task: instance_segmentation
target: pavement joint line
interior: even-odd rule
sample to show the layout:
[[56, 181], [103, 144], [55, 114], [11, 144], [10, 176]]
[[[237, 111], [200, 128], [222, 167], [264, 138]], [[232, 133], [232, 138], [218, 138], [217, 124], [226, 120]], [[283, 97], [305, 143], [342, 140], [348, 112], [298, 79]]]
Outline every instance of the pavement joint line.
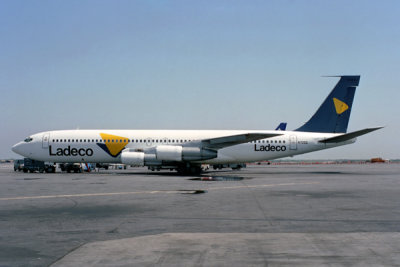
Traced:
[[318, 184], [321, 182], [306, 182], [302, 183], [287, 183], [275, 184], [257, 185], [247, 185], [239, 186], [223, 187], [219, 187], [207, 189], [211, 191], [211, 190], [230, 189], [236, 189], [247, 188], [251, 188], [270, 187], [280, 186], [299, 185], [305, 185], [314, 184]]
[[[46, 199], [62, 198], [79, 197], [85, 197], [108, 196], [128, 195], [141, 194], [153, 194], [162, 193], [167, 194], [178, 193], [182, 193], [182, 190], [153, 190], [149, 191], [141, 191], [125, 192], [103, 193], [97, 193], [75, 194], [54, 195], [40, 196], [28, 196], [16, 197], [0, 198], [0, 201], [23, 200]], [[287, 183], [273, 184], [255, 185], [235, 186], [227, 187], [223, 187], [207, 188], [208, 191], [216, 190], [233, 189], [251, 188], [270, 187], [280, 186], [301, 185], [318, 184], [321, 182], [305, 182], [303, 183]], [[197, 191], [195, 190], [183, 190], [186, 191]]]

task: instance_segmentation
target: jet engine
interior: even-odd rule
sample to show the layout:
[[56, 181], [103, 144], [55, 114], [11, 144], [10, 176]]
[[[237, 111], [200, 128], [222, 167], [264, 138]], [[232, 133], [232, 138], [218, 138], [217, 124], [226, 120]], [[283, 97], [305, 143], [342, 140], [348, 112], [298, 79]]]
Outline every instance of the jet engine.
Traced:
[[189, 147], [166, 145], [162, 145], [154, 147], [150, 150], [142, 152], [132, 151], [125, 151], [121, 153], [121, 161], [123, 164], [140, 166], [149, 165], [161, 165], [162, 162], [173, 162], [194, 161], [205, 160], [209, 159], [216, 158], [218, 153], [214, 150], [197, 147]]
[[145, 154], [144, 152], [122, 152], [121, 155], [121, 162], [124, 164], [138, 166], [144, 166], [144, 162]]
[[168, 161], [194, 161], [211, 159], [217, 157], [217, 151], [198, 147], [188, 147], [176, 146], [166, 145], [162, 145], [155, 148], [156, 152], [156, 156], [157, 160]]

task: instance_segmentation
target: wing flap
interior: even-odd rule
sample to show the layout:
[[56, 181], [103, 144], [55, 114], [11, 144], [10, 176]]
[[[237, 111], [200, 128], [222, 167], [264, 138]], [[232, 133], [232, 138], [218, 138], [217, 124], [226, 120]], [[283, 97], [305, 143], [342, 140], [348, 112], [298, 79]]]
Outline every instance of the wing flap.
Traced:
[[374, 128], [368, 128], [353, 132], [329, 138], [324, 139], [319, 141], [319, 142], [324, 143], [337, 143], [347, 141], [349, 140], [357, 137], [374, 131], [380, 129], [384, 127], [376, 127]]

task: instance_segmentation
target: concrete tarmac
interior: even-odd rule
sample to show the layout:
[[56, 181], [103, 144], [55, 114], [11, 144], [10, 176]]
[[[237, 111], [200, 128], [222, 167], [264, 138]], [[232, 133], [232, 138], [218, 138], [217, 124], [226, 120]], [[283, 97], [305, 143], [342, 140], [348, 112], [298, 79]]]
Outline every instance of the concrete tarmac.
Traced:
[[49, 174], [14, 172], [10, 164], [1, 164], [0, 172], [0, 266], [130, 266], [134, 265], [191, 266], [227, 265], [232, 266], [287, 266], [291, 265], [384, 266], [400, 266], [400, 164], [273, 166], [252, 166], [240, 171], [222, 171], [210, 172], [200, 176], [178, 176], [172, 172], [148, 172], [144, 168], [76, 174], [59, 173]]

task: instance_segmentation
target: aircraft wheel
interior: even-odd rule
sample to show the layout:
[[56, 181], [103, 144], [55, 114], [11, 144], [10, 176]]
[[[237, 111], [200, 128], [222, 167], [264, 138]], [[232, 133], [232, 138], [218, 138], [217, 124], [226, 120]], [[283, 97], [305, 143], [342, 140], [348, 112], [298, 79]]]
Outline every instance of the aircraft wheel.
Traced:
[[191, 165], [187, 166], [181, 166], [177, 168], [178, 173], [182, 175], [197, 175], [201, 173], [202, 171], [201, 166], [195, 165]]

